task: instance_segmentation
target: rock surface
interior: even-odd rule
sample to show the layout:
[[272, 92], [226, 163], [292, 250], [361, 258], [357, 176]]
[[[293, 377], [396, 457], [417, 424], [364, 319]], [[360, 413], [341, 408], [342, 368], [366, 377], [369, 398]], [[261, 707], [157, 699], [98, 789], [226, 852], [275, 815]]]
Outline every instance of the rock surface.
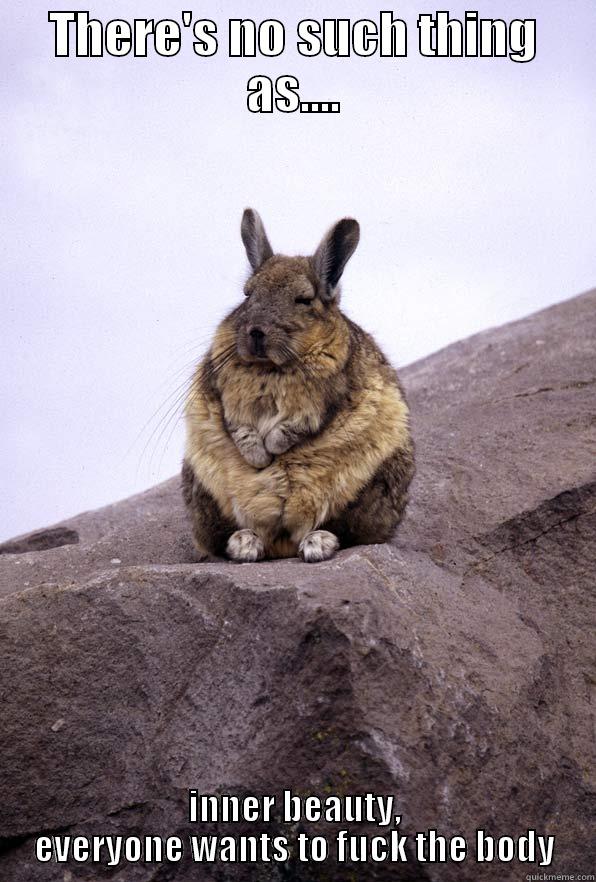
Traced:
[[[192, 563], [189, 535], [176, 478], [139, 496], [0, 546], [0, 821], [2, 882], [114, 879], [141, 882], [173, 880], [446, 880], [521, 880], [531, 873], [593, 873], [594, 755], [596, 524], [596, 291], [514, 323], [473, 337], [400, 371], [412, 409], [418, 468], [407, 517], [392, 544], [345, 549], [332, 561], [310, 566], [296, 560], [246, 565]], [[135, 864], [113, 867], [35, 862], [33, 845], [38, 834], [196, 835], [204, 829], [187, 821], [187, 788], [235, 793], [393, 793], [404, 835], [434, 829], [445, 836], [463, 835], [473, 844], [477, 827], [492, 835], [555, 834], [553, 864], [475, 863], [472, 851], [464, 863], [417, 863], [410, 850], [408, 862], [337, 868], [333, 862], [247, 865]], [[297, 831], [281, 824], [274, 828], [291, 838]], [[304, 823], [305, 832], [321, 832], [316, 823]]]

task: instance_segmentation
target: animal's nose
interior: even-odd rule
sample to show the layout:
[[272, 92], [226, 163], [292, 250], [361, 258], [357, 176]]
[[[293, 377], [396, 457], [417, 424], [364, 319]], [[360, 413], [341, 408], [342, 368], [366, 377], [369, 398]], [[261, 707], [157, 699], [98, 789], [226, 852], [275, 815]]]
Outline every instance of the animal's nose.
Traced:
[[265, 336], [265, 332], [259, 327], [251, 327], [249, 331], [249, 335], [255, 343], [260, 343], [264, 342]]
[[261, 327], [253, 326], [248, 329], [249, 339], [249, 347], [252, 355], [259, 357], [264, 357], [266, 354], [266, 333]]

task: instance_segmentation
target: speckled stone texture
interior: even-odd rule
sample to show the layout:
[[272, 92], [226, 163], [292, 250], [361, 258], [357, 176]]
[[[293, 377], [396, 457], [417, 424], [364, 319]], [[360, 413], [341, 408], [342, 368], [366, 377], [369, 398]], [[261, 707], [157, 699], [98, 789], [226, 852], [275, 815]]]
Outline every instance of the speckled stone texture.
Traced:
[[[332, 561], [310, 566], [295, 560], [247, 565], [194, 563], [177, 477], [141, 495], [0, 546], [0, 879], [4, 882], [98, 882], [179, 882], [372, 880], [464, 882], [522, 880], [530, 873], [593, 873], [594, 752], [596, 532], [596, 291], [515, 323], [474, 336], [400, 371], [413, 414], [418, 466], [407, 516], [392, 544], [344, 549]], [[187, 788], [236, 793], [393, 793], [405, 835], [434, 828], [444, 835], [464, 835], [472, 842], [478, 826], [493, 835], [556, 834], [555, 858], [548, 869], [532, 864], [417, 864], [411, 854], [407, 864], [325, 865], [134, 865], [109, 869], [87, 864], [37, 864], [33, 849], [37, 834], [189, 834], [203, 831], [187, 821]], [[293, 838], [297, 829], [279, 822], [270, 829]]]

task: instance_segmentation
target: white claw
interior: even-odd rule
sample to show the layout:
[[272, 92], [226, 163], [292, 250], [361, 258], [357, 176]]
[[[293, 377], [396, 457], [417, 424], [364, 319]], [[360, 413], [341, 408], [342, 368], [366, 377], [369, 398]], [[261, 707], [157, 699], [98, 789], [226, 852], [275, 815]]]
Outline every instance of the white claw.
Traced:
[[263, 558], [265, 553], [263, 542], [255, 532], [249, 529], [242, 529], [233, 533], [228, 540], [226, 551], [229, 558], [238, 562], [254, 562]]
[[332, 557], [339, 547], [339, 541], [337, 537], [329, 531], [323, 530], [316, 530], [307, 534], [302, 540], [299, 545], [299, 554], [305, 562], [311, 563], [323, 561]]

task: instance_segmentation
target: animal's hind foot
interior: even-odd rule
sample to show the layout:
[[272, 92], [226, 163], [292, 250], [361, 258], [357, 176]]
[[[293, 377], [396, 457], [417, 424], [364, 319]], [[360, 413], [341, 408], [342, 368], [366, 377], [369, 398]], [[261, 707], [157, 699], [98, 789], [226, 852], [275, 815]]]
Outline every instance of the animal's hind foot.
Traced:
[[255, 562], [264, 558], [265, 554], [264, 544], [258, 535], [253, 531], [249, 529], [243, 529], [235, 532], [231, 535], [228, 541], [226, 550], [228, 557], [237, 562]]
[[311, 563], [324, 561], [332, 557], [339, 548], [339, 540], [334, 534], [326, 530], [316, 530], [307, 534], [300, 543], [299, 548], [299, 556], [306, 562]]

